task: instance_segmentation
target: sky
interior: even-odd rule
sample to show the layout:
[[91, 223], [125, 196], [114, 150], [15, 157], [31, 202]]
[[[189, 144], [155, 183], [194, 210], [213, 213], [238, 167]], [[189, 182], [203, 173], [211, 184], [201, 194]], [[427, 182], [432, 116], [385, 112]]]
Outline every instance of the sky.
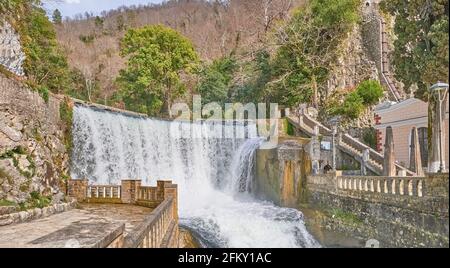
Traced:
[[64, 17], [72, 17], [77, 14], [88, 12], [91, 12], [95, 15], [99, 15], [102, 11], [107, 10], [115, 9], [121, 6], [127, 6], [143, 4], [144, 5], [151, 3], [159, 3], [164, 2], [161, 0], [43, 0], [44, 7], [50, 14], [54, 9], [59, 9]]

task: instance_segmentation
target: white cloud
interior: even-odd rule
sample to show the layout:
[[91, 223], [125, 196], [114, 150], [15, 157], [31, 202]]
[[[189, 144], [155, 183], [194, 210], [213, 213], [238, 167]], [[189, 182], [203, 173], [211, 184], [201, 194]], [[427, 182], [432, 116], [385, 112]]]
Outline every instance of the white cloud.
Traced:
[[80, 0], [63, 0], [68, 4], [79, 4], [80, 2]]

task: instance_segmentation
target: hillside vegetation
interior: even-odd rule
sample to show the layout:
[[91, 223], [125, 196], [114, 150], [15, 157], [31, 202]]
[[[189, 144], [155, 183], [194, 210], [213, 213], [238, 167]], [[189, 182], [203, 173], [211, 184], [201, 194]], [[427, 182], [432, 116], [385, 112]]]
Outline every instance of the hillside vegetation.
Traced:
[[262, 45], [267, 39], [267, 33], [282, 21], [287, 20], [292, 9], [301, 5], [305, 0], [241, 0], [219, 1], [193, 0], [173, 0], [160, 4], [138, 7], [134, 6], [121, 8], [103, 13], [99, 18], [88, 13], [79, 15], [74, 18], [56, 24], [56, 30], [58, 34], [58, 40], [66, 52], [70, 65], [82, 74], [92, 89], [94, 97], [102, 100], [109, 99], [117, 89], [115, 78], [125, 66], [126, 62], [124, 58], [120, 56], [120, 40], [129, 29], [138, 28], [148, 25], [162, 24], [175, 30], [190, 40], [199, 56], [203, 61], [208, 62], [243, 50], [249, 53], [259, 50]]
[[[221, 1], [187, 0], [170, 1], [157, 5], [122, 8], [94, 16], [88, 13], [64, 20], [59, 10], [54, 12], [50, 23], [38, 0], [10, 0], [0, 2], [0, 10], [21, 34], [23, 48], [27, 56], [25, 68], [28, 83], [45, 97], [50, 92], [63, 93], [82, 99], [163, 117], [169, 116], [169, 105], [180, 100], [191, 102], [193, 94], [202, 94], [203, 103], [216, 102], [222, 105], [227, 102], [273, 102], [293, 107], [301, 103], [310, 103], [328, 116], [340, 115], [350, 120], [356, 119], [370, 106], [376, 105], [382, 97], [382, 88], [378, 81], [370, 80], [332, 95], [327, 99], [323, 97], [331, 71], [339, 56], [341, 46], [360, 22], [362, 0], [237, 0]], [[385, 1], [381, 4], [383, 11], [394, 18], [396, 37], [392, 63], [396, 78], [408, 88], [417, 88], [416, 95], [427, 101], [426, 89], [435, 79], [448, 82], [448, 0], [438, 0], [431, 5], [425, 0], [414, 0], [414, 5], [404, 6], [398, 1]], [[418, 16], [426, 20], [417, 21]]]

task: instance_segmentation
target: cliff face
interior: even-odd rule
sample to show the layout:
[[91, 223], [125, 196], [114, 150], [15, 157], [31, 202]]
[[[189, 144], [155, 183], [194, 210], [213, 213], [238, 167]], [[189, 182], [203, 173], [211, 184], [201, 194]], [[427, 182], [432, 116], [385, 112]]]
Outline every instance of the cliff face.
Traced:
[[41, 195], [52, 197], [53, 202], [57, 203], [63, 199], [64, 195], [61, 190], [64, 185], [63, 180], [68, 172], [68, 153], [64, 142], [67, 138], [64, 133], [67, 124], [60, 119], [62, 99], [56, 96], [50, 96], [47, 102], [36, 92], [30, 90], [19, 82], [7, 78], [0, 73], [0, 200], [4, 199], [18, 203], [26, 201], [30, 196], [30, 192], [37, 192]]
[[327, 87], [327, 96], [339, 89], [349, 89], [354, 88], [361, 82], [367, 79], [373, 79], [378, 80], [378, 70], [375, 62], [371, 60], [364, 46], [361, 25], [356, 25], [341, 46], [338, 59], [334, 67], [331, 72]]
[[0, 20], [0, 65], [3, 65], [4, 68], [17, 75], [22, 76], [24, 72], [22, 64], [25, 59], [25, 54], [22, 50], [20, 43], [20, 37], [9, 23], [4, 21]]
[[[368, 0], [363, 3], [360, 10], [361, 20], [348, 35], [347, 39], [341, 44], [338, 53], [338, 59], [330, 72], [330, 77], [326, 86], [326, 90], [325, 101], [337, 91], [342, 91], [347, 92], [353, 90], [363, 81], [368, 79], [377, 80], [382, 84], [385, 89], [384, 96], [381, 101], [392, 99], [392, 95], [383, 77], [383, 72], [389, 72], [388, 54], [392, 46], [391, 40], [383, 40], [389, 43], [382, 43], [382, 31], [389, 31], [389, 26], [382, 27], [382, 22], [387, 20], [379, 13], [378, 0]], [[367, 107], [365, 113], [356, 120], [349, 122], [343, 122], [343, 127], [348, 128], [365, 128], [373, 126], [374, 120], [373, 107]], [[395, 87], [401, 91], [401, 85], [391, 75], [390, 78], [395, 85]], [[358, 137], [362, 134], [357, 131], [350, 129], [353, 135]], [[388, 32], [386, 32], [387, 39], [392, 39]], [[383, 50], [387, 58], [383, 61]]]

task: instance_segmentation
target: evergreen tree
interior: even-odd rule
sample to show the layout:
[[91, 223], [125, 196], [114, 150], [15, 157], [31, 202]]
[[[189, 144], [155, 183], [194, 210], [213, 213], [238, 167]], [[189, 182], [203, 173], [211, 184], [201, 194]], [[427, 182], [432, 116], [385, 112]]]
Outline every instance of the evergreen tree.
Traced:
[[62, 24], [62, 16], [61, 12], [57, 9], [55, 9], [52, 16], [53, 23], [58, 24], [58, 25]]
[[215, 61], [211, 64], [202, 70], [200, 74], [200, 80], [197, 89], [198, 93], [201, 95], [203, 104], [214, 102], [218, 102], [224, 104], [228, 99], [229, 92], [234, 73], [236, 70], [237, 65], [234, 59], [229, 57], [226, 57]]
[[399, 0], [382, 1], [382, 9], [395, 17], [395, 29], [396, 39], [394, 43], [395, 49], [392, 55], [392, 61], [396, 77], [400, 81], [404, 83], [407, 90], [413, 85], [417, 85], [418, 89], [416, 96], [424, 100], [428, 99], [427, 93], [430, 86], [438, 81], [448, 82], [449, 70], [449, 40], [448, 36], [449, 28], [448, 16], [449, 8], [449, 4], [448, 0], [411, 0], [409, 1]]

